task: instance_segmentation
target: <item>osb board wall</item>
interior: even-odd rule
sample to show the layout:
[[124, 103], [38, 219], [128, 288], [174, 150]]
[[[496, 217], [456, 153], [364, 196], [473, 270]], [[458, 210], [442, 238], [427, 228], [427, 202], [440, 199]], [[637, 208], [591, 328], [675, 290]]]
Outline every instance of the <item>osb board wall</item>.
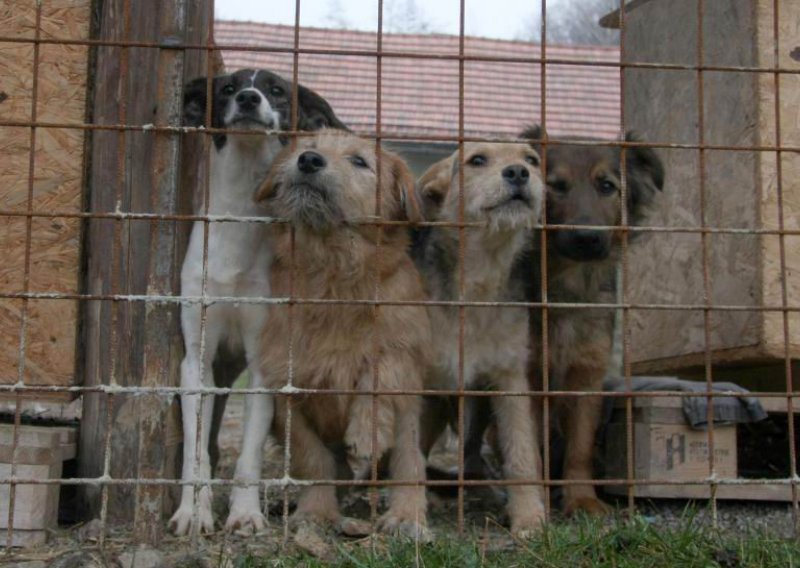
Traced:
[[[693, 144], [700, 143], [698, 81], [696, 70], [629, 69], [625, 71], [624, 112], [626, 127], [640, 130], [647, 139], [670, 143]], [[635, 303], [676, 304], [704, 304], [703, 246], [700, 234], [658, 233], [642, 239], [632, 247], [627, 299]], [[626, 14], [626, 61], [691, 65], [697, 64], [697, 0], [671, 0], [645, 3]], [[706, 224], [712, 227], [753, 229], [759, 227], [757, 186], [758, 158], [757, 152], [707, 151], [705, 155], [705, 196]], [[747, 146], [757, 144], [758, 112], [754, 74], [704, 72], [704, 141], [709, 144]], [[631, 347], [634, 362], [655, 361], [661, 362], [647, 371], [666, 370], [670, 359], [689, 354], [702, 354], [706, 346], [703, 311], [632, 311]], [[758, 306], [762, 303], [759, 276], [760, 237], [756, 235], [716, 235], [707, 238], [711, 304]], [[755, 31], [751, 16], [752, 0], [705, 2], [704, 58], [707, 65], [752, 66], [756, 64]], [[701, 226], [700, 201], [701, 192], [699, 151], [692, 149], [658, 149], [667, 169], [666, 186], [649, 224], [670, 227]], [[730, 350], [759, 344], [761, 318], [759, 312], [713, 312], [710, 323], [710, 346], [717, 351]]]
[[[25, 341], [24, 379], [27, 384], [48, 385], [70, 385], [74, 377], [77, 306], [75, 302], [60, 300], [29, 301]], [[81, 130], [38, 128], [34, 153], [33, 211], [79, 211], [81, 207], [82, 152], [84, 135]], [[84, 46], [62, 45], [41, 45], [39, 53], [37, 120], [84, 123], [87, 50]], [[32, 222], [30, 292], [77, 292], [78, 280], [80, 221], [73, 219], [34, 218]], [[31, 120], [34, 48], [32, 44], [0, 43], [0, 120]], [[30, 129], [23, 127], [0, 127], [0, 209], [26, 211], [28, 202]], [[25, 260], [26, 222], [25, 217], [1, 217], [0, 222], [0, 247], [3, 251], [0, 267], [0, 289], [4, 292], [22, 292]], [[42, 3], [41, 37], [84, 39], [89, 35], [90, 0], [50, 0]], [[0, 299], [0, 383], [18, 381], [22, 301]], [[35, 2], [28, 0], [5, 0], [0, 9], [0, 35], [33, 38], [35, 34]]]
[[[766, 304], [782, 306], [781, 270], [786, 269], [787, 304], [796, 308], [800, 307], [800, 236], [785, 236], [785, 266], [781, 265], [779, 237], [764, 237], [762, 244], [763, 272], [763, 293]], [[778, 46], [778, 63], [781, 68], [800, 71], [800, 4], [795, 0], [780, 0], [778, 4], [779, 15]], [[783, 145], [800, 146], [800, 75], [782, 74], [779, 80], [781, 139]], [[800, 227], [800, 154], [785, 152], [782, 156], [781, 188], [783, 197], [784, 229], [797, 231]], [[760, 179], [762, 190], [760, 201], [764, 229], [779, 229], [777, 157], [775, 153], [764, 153], [761, 166]], [[758, 82], [761, 113], [759, 118], [760, 143], [773, 146], [776, 142], [776, 122], [775, 107], [776, 83], [774, 75], [762, 75]], [[759, 66], [772, 68], [775, 64], [775, 42], [773, 0], [759, 0], [758, 29]], [[776, 357], [783, 357], [786, 349], [783, 313], [769, 312], [764, 319], [762, 340], [766, 349]], [[789, 314], [789, 336], [790, 350], [795, 357], [800, 357], [800, 314], [796, 311]]]

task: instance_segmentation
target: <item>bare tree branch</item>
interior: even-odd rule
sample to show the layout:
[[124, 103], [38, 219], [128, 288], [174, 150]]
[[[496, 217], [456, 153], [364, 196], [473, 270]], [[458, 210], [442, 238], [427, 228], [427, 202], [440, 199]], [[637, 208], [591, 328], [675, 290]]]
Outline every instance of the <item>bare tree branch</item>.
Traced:
[[395, 33], [412, 33], [421, 34], [436, 33], [438, 30], [436, 25], [424, 12], [417, 4], [415, 0], [386, 0], [384, 3], [384, 31]]
[[[599, 26], [599, 20], [605, 15], [619, 8], [620, 0], [570, 0], [555, 5], [547, 10], [547, 43], [583, 44], [590, 45], [615, 45], [619, 43], [619, 31], [606, 29]], [[517, 34], [517, 39], [531, 41], [540, 41], [541, 21], [541, 12], [537, 10], [525, 19]]]
[[330, 27], [334, 29], [351, 29], [353, 26], [347, 18], [346, 10], [340, 0], [328, 0], [328, 7], [324, 22]]

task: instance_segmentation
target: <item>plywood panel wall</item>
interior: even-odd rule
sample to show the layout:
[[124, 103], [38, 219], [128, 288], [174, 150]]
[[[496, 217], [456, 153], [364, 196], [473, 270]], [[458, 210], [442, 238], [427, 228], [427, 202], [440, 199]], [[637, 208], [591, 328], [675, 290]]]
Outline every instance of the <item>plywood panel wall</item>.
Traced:
[[[702, 154], [696, 149], [659, 149], [668, 173], [664, 194], [650, 224], [669, 227], [700, 227], [703, 222], [712, 229], [778, 229], [778, 176], [776, 152], [754, 151], [748, 147], [776, 144], [776, 74], [739, 71], [704, 71], [701, 78], [696, 69], [632, 69], [625, 70], [624, 115], [626, 126], [642, 131], [647, 139], [676, 144], [730, 146], [736, 149], [708, 149]], [[705, 251], [700, 234], [657, 233], [633, 247], [627, 300], [638, 303], [750, 307], [754, 310], [711, 311], [707, 337], [703, 310], [632, 311], [631, 345], [635, 371], [648, 373], [671, 372], [703, 365], [706, 348], [712, 350], [714, 363], [748, 365], [779, 360], [785, 353], [783, 313], [759, 311], [764, 306], [782, 305], [780, 238], [756, 233], [708, 234]], [[698, 0], [655, 0], [634, 6], [626, 15], [625, 61], [666, 64], [720, 66], [735, 68], [775, 67], [776, 46], [773, 27], [773, 0], [730, 0], [704, 3], [702, 62], [698, 57]], [[779, 66], [789, 69], [800, 69], [800, 4], [792, 0], [779, 0], [780, 20]], [[781, 143], [800, 146], [800, 75], [780, 75]], [[782, 187], [785, 229], [797, 229], [800, 224], [800, 156], [786, 151], [782, 156]], [[800, 237], [786, 236], [784, 241], [788, 306], [800, 304]], [[795, 311], [789, 315], [790, 356], [800, 356], [800, 315]], [[701, 194], [705, 202], [705, 220], [701, 212]], [[702, 113], [699, 94], [702, 80]]]
[[[0, 299], [0, 384], [17, 382], [22, 367], [24, 383], [36, 385], [70, 385], [74, 382], [77, 324], [77, 303], [65, 300], [31, 300], [27, 307], [27, 323], [22, 334], [23, 301], [16, 299]], [[65, 218], [33, 218], [29, 240], [26, 217], [1, 216], [0, 221], [0, 293], [18, 293], [23, 291], [27, 242], [30, 246], [30, 292], [77, 293], [80, 240], [80, 220]], [[84, 131], [59, 128], [37, 128], [33, 157], [32, 209], [36, 212], [81, 211]], [[37, 117], [39, 121], [82, 124], [85, 119], [86, 84], [88, 52], [85, 46], [43, 44], [39, 49]], [[31, 121], [34, 74], [34, 44], [0, 43], [0, 121]], [[0, 126], [0, 210], [24, 212], [28, 209], [31, 129], [23, 126]], [[42, 3], [40, 37], [45, 38], [88, 39], [91, 0], [53, 0]], [[6, 0], [0, 10], [0, 36], [35, 38], [36, 3], [29, 0]], [[20, 359], [20, 338], [24, 339], [24, 360]]]

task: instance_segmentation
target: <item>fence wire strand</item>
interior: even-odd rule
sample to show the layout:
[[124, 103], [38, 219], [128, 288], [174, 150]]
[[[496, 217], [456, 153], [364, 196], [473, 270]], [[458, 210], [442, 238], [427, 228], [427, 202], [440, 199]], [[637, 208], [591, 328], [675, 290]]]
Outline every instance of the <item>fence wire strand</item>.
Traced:
[[[34, 37], [0, 36], [0, 44], [31, 45], [33, 54], [30, 119], [0, 118], [0, 127], [30, 129], [26, 201], [23, 207], [0, 206], [0, 219], [25, 221], [24, 261], [21, 290], [0, 290], [0, 300], [20, 303], [16, 376], [0, 377], [0, 395], [12, 400], [10, 476], [0, 480], [0, 488], [8, 487], [7, 554], [14, 539], [18, 486], [100, 486], [99, 548], [103, 550], [113, 517], [111, 488], [130, 487], [193, 488], [192, 524], [200, 524], [200, 491], [220, 487], [259, 487], [266, 499], [273, 489], [281, 491], [283, 543], [290, 539], [291, 489], [318, 486], [368, 490], [372, 524], [378, 519], [379, 490], [406, 485], [457, 486], [456, 527], [461, 535], [465, 530], [466, 490], [473, 487], [529, 485], [543, 488], [546, 518], [552, 518], [552, 489], [580, 486], [624, 488], [628, 512], [634, 515], [640, 488], [657, 486], [708, 488], [713, 526], [717, 526], [719, 490], [732, 487], [789, 487], [795, 535], [800, 533], [791, 319], [800, 309], [790, 295], [786, 237], [800, 237], [800, 229], [787, 227], [784, 158], [800, 156], [800, 145], [783, 143], [781, 86], [800, 73], [781, 64], [780, 0], [772, 0], [772, 65], [710, 65], [706, 27], [713, 25], [704, 0], [697, 0], [695, 62], [682, 64], [630, 61], [628, 36], [630, 0], [619, 0], [619, 61], [611, 62], [549, 56], [547, 0], [540, 0], [539, 55], [500, 56], [466, 53], [466, 0], [459, 0], [458, 54], [439, 54], [385, 49], [385, 1], [378, 0], [375, 50], [309, 47], [301, 42], [301, 0], [295, 0], [293, 47], [214, 43], [214, 0], [206, 2], [208, 25], [205, 43], [148, 41], [132, 37], [132, 0], [122, 0], [121, 39], [42, 37], [42, 2], [36, 2]], [[378, 173], [382, 171], [380, 152], [387, 142], [450, 143], [463, 164], [466, 142], [517, 143], [520, 138], [470, 135], [466, 126], [466, 70], [468, 62], [521, 63], [539, 66], [540, 173], [546, 178], [549, 149], [565, 145], [618, 148], [620, 153], [619, 225], [576, 225], [551, 223], [545, 210], [537, 230], [540, 301], [469, 301], [466, 290], [467, 232], [485, 225], [466, 220], [464, 168], [459, 168], [457, 222], [422, 221], [417, 226], [457, 228], [457, 301], [402, 301], [384, 297], [376, 265], [372, 298], [347, 300], [307, 297], [296, 289], [297, 263], [295, 230], [286, 219], [222, 214], [211, 207], [211, 160], [203, 160], [202, 207], [191, 213], [134, 211], [129, 157], [132, 141], [146, 139], [145, 135], [201, 136], [206, 157], [211, 152], [213, 135], [254, 133], [211, 126], [216, 56], [233, 51], [293, 57], [290, 130], [286, 134], [293, 150], [308, 132], [299, 131], [298, 101], [302, 56], [317, 55], [375, 59], [375, 130], [362, 134], [375, 141]], [[455, 480], [396, 480], [380, 478], [379, 457], [373, 452], [368, 480], [298, 479], [291, 476], [293, 405], [306, 396], [370, 396], [372, 448], [378, 448], [379, 396], [452, 397], [456, 400], [457, 471]], [[131, 310], [141, 304], [146, 308], [200, 306], [199, 373], [206, 376], [208, 309], [218, 304], [285, 306], [288, 320], [287, 373], [284, 387], [185, 386], [129, 384], [125, 333]], [[786, 400], [789, 474], [774, 478], [726, 477], [718, 474], [719, 425], [714, 425], [714, 401], [721, 397], [743, 398], [750, 393], [714, 391], [715, 372], [724, 355], [715, 345], [713, 329], [723, 313], [750, 313], [781, 318], [783, 371], [786, 390], [758, 392], [759, 398]], [[99, 384], [37, 385], [26, 379], [27, 339], [32, 301], [110, 302], [109, 362]], [[45, 479], [20, 476], [18, 466], [24, 402], [54, 394], [99, 396], [103, 427], [101, 476]], [[282, 477], [231, 480], [203, 474], [202, 451], [207, 450], [203, 407], [231, 394], [282, 396], [285, 400]], [[455, 389], [381, 389], [378, 331], [382, 308], [392, 306], [450, 307], [458, 312], [458, 368]], [[180, 396], [185, 411], [196, 400], [194, 461], [191, 479], [115, 477], [115, 471], [128, 471], [113, 461], [115, 410], [129, 395], [172, 398]], [[37, 132], [38, 128], [116, 135], [114, 211], [45, 209], [35, 202]], [[333, 389], [295, 387], [297, 309], [306, 306], [361, 306], [371, 311], [372, 388]], [[538, 409], [534, 414], [542, 448], [542, 471], [534, 479], [467, 479], [465, 473], [466, 401], [525, 396]], [[541, 313], [537, 351], [542, 390], [474, 390], [465, 377], [467, 310], [512, 308]], [[43, 46], [82, 46], [119, 58], [118, 110], [113, 124], [39, 120], [40, 51]], [[290, 249], [287, 297], [217, 296], [209, 292], [209, 238], [215, 225], [228, 223], [275, 225], [288, 233]], [[113, 223], [109, 293], [75, 293], [64, 290], [32, 291], [31, 281], [34, 220], [65, 219]], [[613, 399], [625, 418], [625, 478], [606, 479], [555, 479], [551, 444], [556, 402], [590, 398]], [[707, 401], [707, 476], [695, 479], [639, 478], [637, 468], [636, 401], [700, 397]], [[136, 88], [129, 80], [133, 49], [198, 51], [204, 54], [206, 73], [205, 128], [174, 124], [130, 124], [128, 103]], [[634, 391], [633, 312], [670, 311], [702, 314], [703, 349], [695, 361], [703, 373], [705, 392]], [[567, 390], [552, 379], [552, 310], [612, 310], [620, 332], [623, 391]], [[451, 61], [458, 64], [458, 116], [455, 135], [398, 134], [386, 126], [384, 67], [386, 60]], [[628, 209], [631, 181], [627, 169], [632, 153], [641, 148], [694, 152], [698, 160], [699, 224], [632, 226]], [[548, 131], [548, 68], [554, 65], [618, 69], [621, 88], [619, 141], [561, 137]], [[774, 154], [778, 228], [717, 226], [709, 220], [709, 156], [714, 152]], [[135, 292], [129, 272], [136, 249], [134, 223], [203, 223], [202, 282], [200, 296]], [[548, 276], [548, 246], [554, 230], [587, 229], [614, 233], [621, 241], [614, 302], [555, 302]], [[625, 91], [631, 70], [692, 73], [697, 87], [697, 141], [627, 140]], [[698, 302], [661, 303], [632, 301], [631, 239], [639, 235], [699, 235], [702, 270], [702, 299]], [[773, 140], [758, 139], [756, 145], [710, 143], [706, 80], [709, 73], [749, 73], [772, 79], [775, 131]], [[780, 301], [765, 297], [753, 304], [715, 302], [714, 238], [719, 235], [778, 240]], [[352, 225], [377, 226], [374, 246], [380, 252], [385, 229], [410, 223], [385, 220], [381, 174], [377, 175], [375, 216], [350, 221]], [[173, 233], [174, 249], [181, 240]]]

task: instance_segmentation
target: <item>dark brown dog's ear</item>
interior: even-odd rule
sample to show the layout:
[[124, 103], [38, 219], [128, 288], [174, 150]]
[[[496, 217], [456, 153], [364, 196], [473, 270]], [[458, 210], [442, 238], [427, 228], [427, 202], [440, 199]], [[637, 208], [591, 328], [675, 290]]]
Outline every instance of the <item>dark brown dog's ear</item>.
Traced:
[[414, 190], [414, 178], [410, 170], [402, 158], [396, 155], [389, 153], [385, 153], [384, 159], [388, 160], [392, 177], [393, 186], [392, 190], [397, 200], [398, 206], [394, 220], [408, 221], [412, 223], [417, 223], [423, 220], [420, 205], [416, 194]]
[[309, 131], [319, 130], [323, 128], [332, 128], [350, 131], [348, 127], [340, 121], [332, 109], [329, 103], [322, 97], [312, 90], [302, 85], [298, 84], [298, 104], [299, 108], [298, 117], [298, 129]]
[[207, 93], [207, 77], [199, 77], [187, 83], [184, 88], [183, 105], [183, 124], [186, 126], [199, 127], [204, 125], [206, 115]]
[[537, 152], [541, 152], [541, 142], [546, 136], [544, 129], [538, 124], [527, 127], [519, 134], [519, 138], [525, 139]]
[[[648, 176], [656, 189], [660, 191], [663, 190], [665, 179], [665, 170], [662, 162], [656, 153], [652, 148], [642, 147], [634, 147], [628, 149], [626, 157], [628, 171], [635, 170], [640, 174]], [[643, 141], [642, 137], [637, 133], [633, 131], [628, 131], [625, 136], [625, 141], [631, 141], [636, 142]]]
[[415, 189], [421, 204], [422, 214], [425, 220], [431, 221], [436, 219], [449, 190], [451, 184], [453, 165], [453, 158], [449, 157], [434, 164], [421, 176], [417, 182]]
[[[642, 225], [656, 201], [656, 194], [663, 190], [665, 179], [665, 173], [663, 164], [655, 151], [650, 148], [636, 146], [626, 149], [626, 168], [628, 183], [628, 207], [630, 223], [634, 225]], [[635, 132], [627, 132], [624, 140], [637, 142], [642, 140]]]

